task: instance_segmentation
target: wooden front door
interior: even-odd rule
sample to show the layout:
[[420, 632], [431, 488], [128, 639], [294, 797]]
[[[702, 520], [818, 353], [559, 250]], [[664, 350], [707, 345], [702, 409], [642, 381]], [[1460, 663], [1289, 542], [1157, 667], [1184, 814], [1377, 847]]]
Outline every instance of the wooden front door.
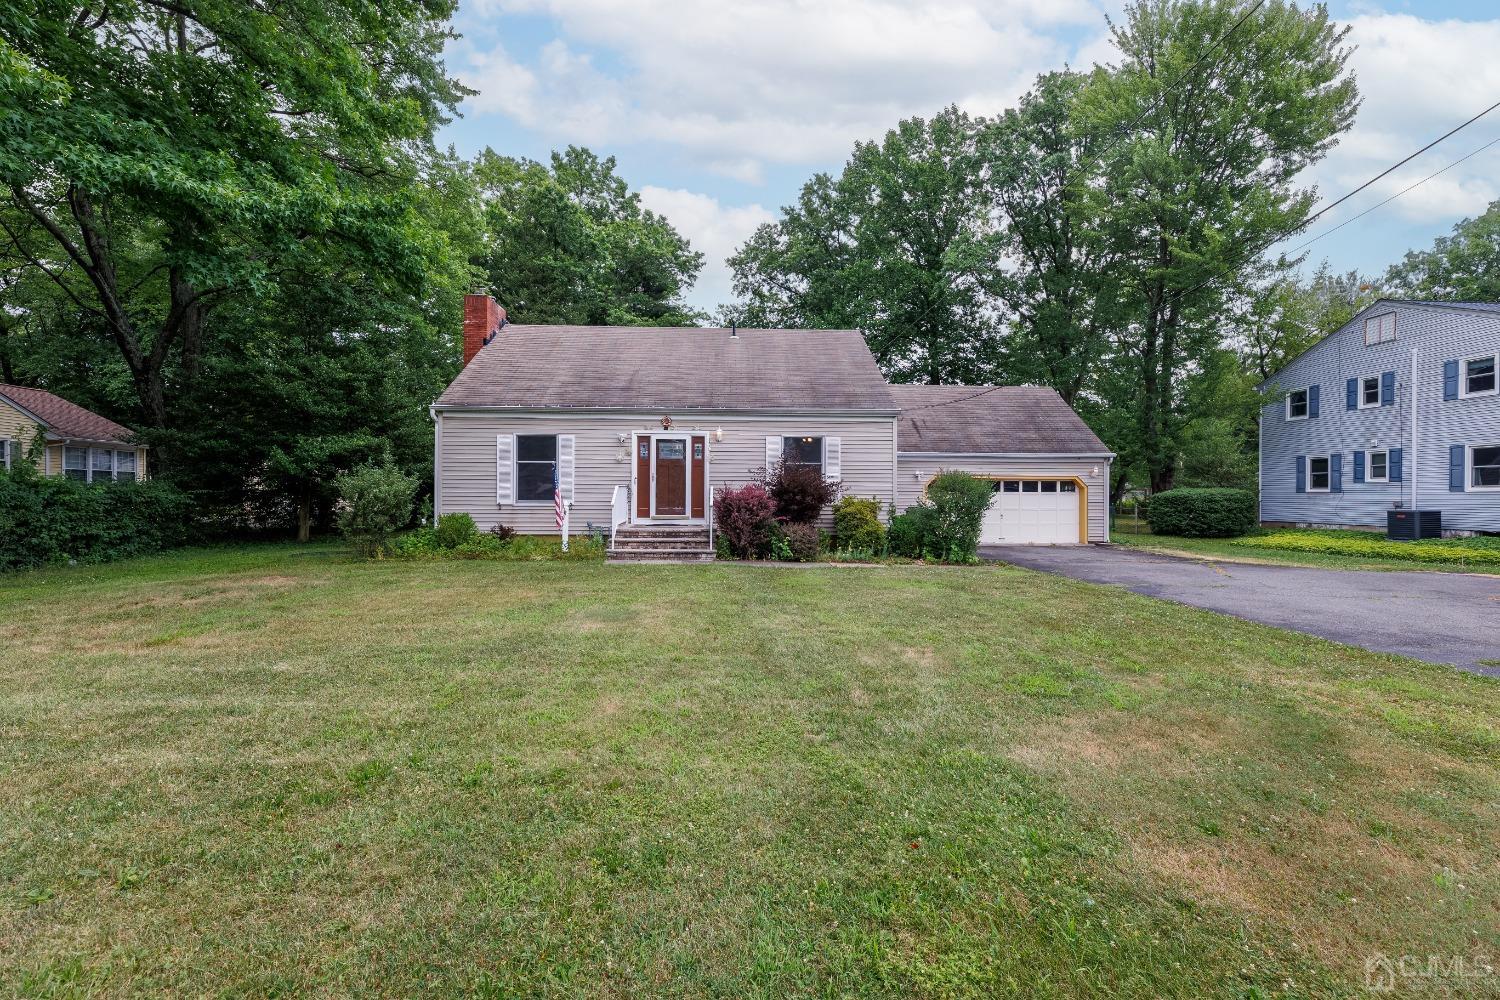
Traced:
[[686, 516], [688, 512], [688, 444], [686, 438], [670, 438], [660, 437], [654, 439], [655, 459], [654, 516]]

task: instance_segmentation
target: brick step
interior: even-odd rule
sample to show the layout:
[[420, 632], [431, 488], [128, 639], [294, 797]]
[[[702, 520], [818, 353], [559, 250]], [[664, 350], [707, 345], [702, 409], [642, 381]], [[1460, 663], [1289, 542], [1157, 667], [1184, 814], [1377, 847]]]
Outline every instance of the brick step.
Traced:
[[683, 527], [654, 527], [650, 528], [636, 527], [621, 527], [616, 529], [615, 538], [649, 539], [682, 538], [689, 538], [708, 539], [708, 529], [703, 527], [685, 526]]
[[617, 536], [612, 548], [617, 551], [643, 549], [708, 549], [708, 537], [680, 537], [646, 538], [632, 537], [628, 538]]
[[669, 548], [643, 548], [615, 549], [607, 552], [606, 562], [617, 563], [656, 562], [672, 563], [679, 562], [702, 563], [715, 561], [715, 554], [713, 550], [699, 547], [690, 549]]

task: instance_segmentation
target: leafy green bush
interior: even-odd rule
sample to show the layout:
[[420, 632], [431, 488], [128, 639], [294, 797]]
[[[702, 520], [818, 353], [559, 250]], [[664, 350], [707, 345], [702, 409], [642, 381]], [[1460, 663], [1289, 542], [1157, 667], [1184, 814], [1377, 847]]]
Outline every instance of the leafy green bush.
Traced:
[[923, 556], [924, 542], [932, 520], [932, 511], [930, 507], [918, 505], [908, 508], [906, 512], [893, 517], [887, 533], [887, 548], [890, 554], [906, 558], [919, 559]]
[[410, 524], [418, 481], [404, 472], [388, 456], [383, 463], [367, 465], [337, 477], [336, 487], [341, 503], [336, 517], [339, 529], [361, 555], [374, 556], [382, 553], [394, 533]]
[[1258, 522], [1255, 495], [1245, 490], [1222, 488], [1180, 488], [1153, 495], [1146, 506], [1146, 518], [1154, 534], [1187, 537], [1232, 537], [1243, 535], [1254, 528]]
[[1296, 552], [1316, 553], [1444, 565], [1500, 566], [1500, 539], [1488, 538], [1454, 539], [1428, 539], [1417, 541], [1393, 541], [1369, 532], [1297, 530], [1285, 530], [1232, 541], [1233, 545]]
[[[451, 513], [441, 516], [438, 520], [435, 532], [435, 540], [440, 547], [446, 549], [455, 549], [475, 541], [478, 531], [476, 523], [468, 513]], [[495, 539], [497, 543], [503, 543], [506, 539], [496, 534]]]
[[924, 530], [923, 551], [926, 557], [951, 562], [975, 562], [983, 515], [992, 500], [992, 483], [963, 472], [950, 471], [939, 474], [928, 486], [926, 504], [931, 510], [930, 519]]
[[887, 532], [880, 519], [880, 501], [872, 498], [868, 499], [848, 496], [839, 500], [834, 506], [834, 547], [838, 550], [864, 551], [879, 554], [885, 551]]
[[0, 571], [70, 562], [99, 563], [150, 553], [185, 544], [190, 532], [192, 506], [187, 496], [170, 485], [155, 481], [88, 484], [65, 478], [43, 478], [27, 465], [9, 474], [0, 469]]
[[396, 538], [387, 549], [394, 558], [420, 560], [474, 560], [507, 561], [574, 560], [585, 561], [602, 559], [605, 551], [605, 542], [587, 536], [571, 539], [569, 552], [563, 553], [560, 539], [549, 536], [516, 535], [504, 541], [493, 534], [476, 532], [467, 540], [455, 546], [445, 546], [439, 542], [437, 529], [422, 527]]

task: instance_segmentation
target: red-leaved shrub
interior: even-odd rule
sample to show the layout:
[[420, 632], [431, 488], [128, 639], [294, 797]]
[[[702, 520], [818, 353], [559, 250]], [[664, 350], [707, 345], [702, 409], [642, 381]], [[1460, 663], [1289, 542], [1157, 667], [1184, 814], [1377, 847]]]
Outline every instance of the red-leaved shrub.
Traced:
[[838, 498], [842, 488], [841, 483], [824, 479], [820, 469], [815, 466], [779, 462], [765, 473], [765, 486], [775, 505], [775, 515], [787, 522], [803, 524], [816, 521], [824, 509]]
[[739, 488], [721, 487], [714, 494], [714, 519], [717, 532], [728, 544], [731, 554], [740, 559], [753, 558], [761, 554], [768, 543], [775, 512], [775, 503], [766, 488], [759, 484], [749, 484]]

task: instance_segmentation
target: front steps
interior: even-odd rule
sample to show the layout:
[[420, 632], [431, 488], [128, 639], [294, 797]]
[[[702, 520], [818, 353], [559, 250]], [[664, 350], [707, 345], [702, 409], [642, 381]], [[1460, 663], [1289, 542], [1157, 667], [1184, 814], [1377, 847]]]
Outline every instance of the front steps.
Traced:
[[613, 543], [606, 555], [606, 562], [625, 563], [656, 562], [660, 563], [711, 562], [716, 555], [710, 545], [708, 527], [695, 525], [652, 524], [648, 525], [623, 525], [615, 530]]

